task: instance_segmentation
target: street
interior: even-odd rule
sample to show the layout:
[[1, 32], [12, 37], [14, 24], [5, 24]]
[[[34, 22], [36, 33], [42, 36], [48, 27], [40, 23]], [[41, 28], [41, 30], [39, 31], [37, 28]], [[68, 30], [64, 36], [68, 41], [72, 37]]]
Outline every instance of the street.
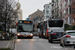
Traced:
[[67, 47], [69, 46], [65, 47], [61, 47], [59, 44], [59, 42], [55, 42], [51, 44], [52, 43], [49, 43], [47, 39], [40, 38], [36, 36], [34, 36], [33, 39], [25, 39], [27, 38], [23, 39], [16, 39], [15, 50], [75, 50], [73, 47]]

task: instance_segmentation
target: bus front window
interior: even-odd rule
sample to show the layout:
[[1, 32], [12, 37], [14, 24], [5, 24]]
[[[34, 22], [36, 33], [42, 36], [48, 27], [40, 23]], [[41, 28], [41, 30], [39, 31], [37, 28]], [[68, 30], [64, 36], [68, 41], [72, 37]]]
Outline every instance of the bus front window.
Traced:
[[33, 25], [31, 24], [19, 24], [18, 27], [19, 27], [18, 30], [20, 32], [29, 32], [33, 31]]

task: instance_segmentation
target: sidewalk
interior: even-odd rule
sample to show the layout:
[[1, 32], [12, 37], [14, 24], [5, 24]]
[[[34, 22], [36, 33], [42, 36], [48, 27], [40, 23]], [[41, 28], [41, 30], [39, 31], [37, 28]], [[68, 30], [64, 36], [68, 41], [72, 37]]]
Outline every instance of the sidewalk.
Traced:
[[0, 40], [0, 48], [12, 48], [10, 49], [14, 50], [15, 46], [15, 39], [11, 40]]
[[7, 48], [10, 42], [11, 41], [5, 40], [0, 40], [0, 48]]

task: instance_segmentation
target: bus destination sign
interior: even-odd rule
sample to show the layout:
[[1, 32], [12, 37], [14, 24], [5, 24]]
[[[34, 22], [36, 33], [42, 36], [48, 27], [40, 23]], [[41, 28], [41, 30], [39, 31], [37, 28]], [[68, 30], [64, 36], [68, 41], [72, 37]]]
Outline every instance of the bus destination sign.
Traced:
[[19, 23], [32, 23], [32, 21], [19, 21]]

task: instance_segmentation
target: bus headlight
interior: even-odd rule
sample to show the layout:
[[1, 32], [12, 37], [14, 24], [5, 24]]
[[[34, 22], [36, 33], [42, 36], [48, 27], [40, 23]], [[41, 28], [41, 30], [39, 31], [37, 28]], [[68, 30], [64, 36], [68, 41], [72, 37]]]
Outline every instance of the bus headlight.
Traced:
[[45, 33], [42, 34], [45, 35]]
[[33, 34], [30, 35], [33, 36]]
[[17, 35], [20, 35], [18, 32]]

